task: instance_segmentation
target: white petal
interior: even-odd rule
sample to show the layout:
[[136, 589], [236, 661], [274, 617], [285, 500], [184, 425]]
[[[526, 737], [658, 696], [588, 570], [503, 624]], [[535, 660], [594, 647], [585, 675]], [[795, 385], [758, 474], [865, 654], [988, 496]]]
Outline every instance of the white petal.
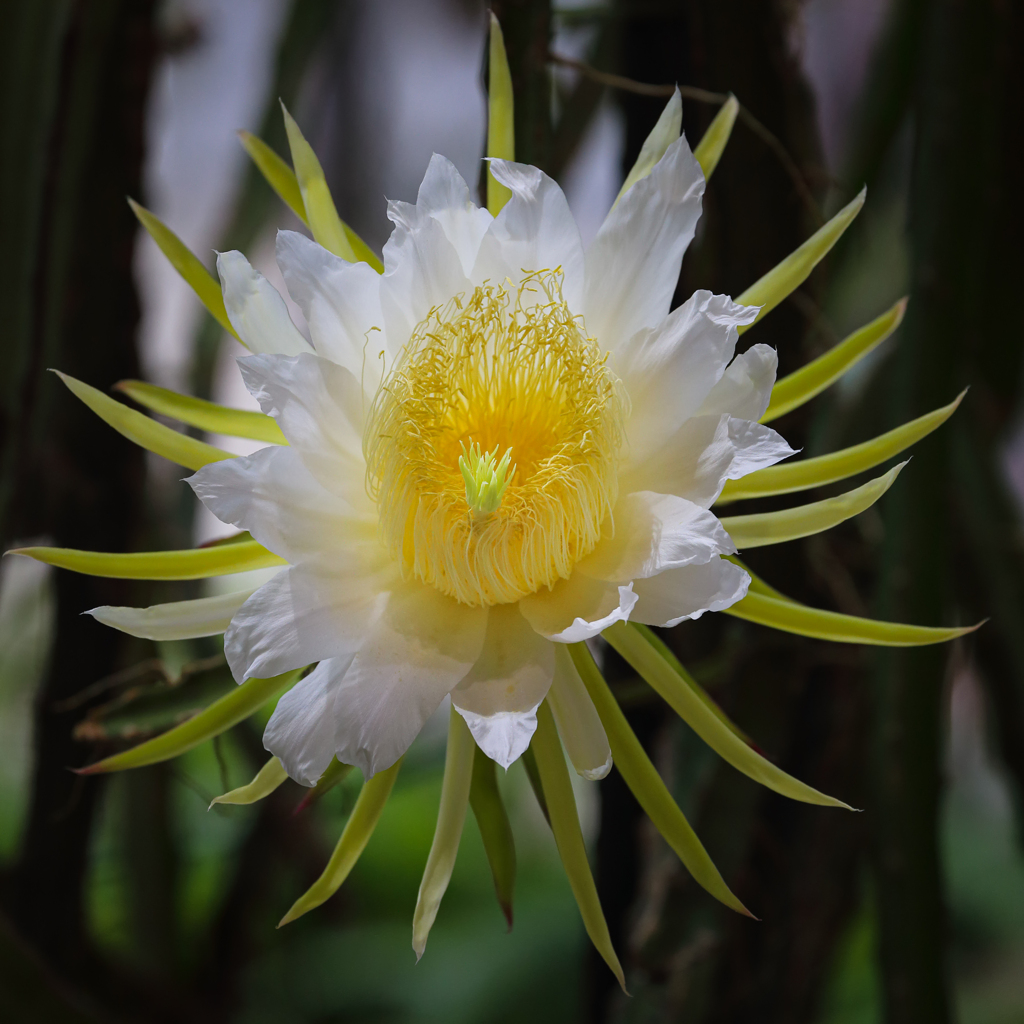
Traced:
[[88, 611], [97, 621], [137, 637], [161, 641], [197, 638], [223, 633], [228, 627], [232, 617], [254, 591], [244, 590], [215, 596], [156, 605], [144, 608], [109, 606], [101, 606]]
[[379, 616], [386, 601], [386, 589], [396, 572], [390, 565], [366, 563], [355, 557], [349, 566], [326, 571], [315, 565], [289, 566], [260, 588], [243, 604], [231, 622], [224, 639], [225, 654], [235, 679], [240, 682], [249, 677], [266, 678], [325, 659], [354, 654], [360, 647], [368, 629]]
[[393, 589], [384, 613], [372, 627], [342, 682], [339, 707], [343, 709], [345, 722], [342, 745], [337, 752], [340, 761], [358, 766], [367, 777], [391, 765], [408, 747], [424, 723], [477, 660], [482, 647], [487, 617], [486, 609], [466, 607], [426, 585], [411, 583]]
[[401, 584], [391, 591], [386, 609], [368, 630], [363, 644], [354, 658], [336, 658], [321, 662], [315, 671], [281, 699], [264, 735], [265, 746], [283, 761], [293, 778], [315, 782], [332, 756], [360, 768], [366, 778], [392, 765], [406, 750], [425, 722], [478, 658], [488, 617], [484, 609], [466, 607], [421, 584]]
[[750, 581], [749, 574], [725, 559], [717, 558], [707, 563], [668, 570], [660, 575], [636, 582], [635, 587], [639, 599], [632, 615], [633, 620], [655, 626], [672, 626], [688, 619], [698, 619], [705, 611], [721, 611], [745, 597]]
[[568, 580], [561, 580], [550, 590], [542, 590], [521, 600], [519, 606], [523, 615], [537, 633], [561, 644], [579, 642], [597, 635], [614, 622], [628, 619], [636, 600], [632, 585], [620, 586], [594, 579], [581, 573], [574, 573]]
[[580, 313], [584, 287], [584, 259], [579, 231], [564, 195], [557, 183], [537, 168], [528, 165], [494, 159], [490, 161], [490, 168], [496, 179], [512, 190], [512, 197], [492, 223], [482, 241], [478, 258], [472, 273], [472, 281], [478, 284], [486, 280], [500, 282], [507, 277], [517, 284], [525, 273], [561, 268], [563, 275], [562, 294], [572, 313]]
[[340, 683], [352, 660], [352, 656], [322, 660], [315, 669], [280, 698], [264, 732], [264, 746], [281, 761], [291, 778], [307, 786], [314, 786], [333, 759], [340, 744], [338, 738], [340, 719], [336, 706]]
[[397, 355], [409, 340], [413, 331], [428, 315], [433, 308], [444, 304], [456, 296], [471, 290], [458, 253], [446, 236], [442, 224], [423, 209], [407, 203], [393, 201], [388, 203], [388, 217], [396, 225], [383, 250], [385, 272], [380, 281], [380, 296], [388, 350], [393, 355]]
[[223, 522], [249, 531], [258, 542], [293, 564], [305, 561], [324, 565], [345, 564], [351, 557], [350, 550], [353, 545], [380, 546], [373, 521], [366, 518], [355, 518], [351, 507], [335, 494], [328, 491], [312, 476], [297, 452], [286, 446], [270, 446], [249, 456], [225, 460], [205, 466], [187, 480], [201, 501]]
[[717, 518], [703, 507], [675, 495], [641, 491], [626, 495], [617, 502], [614, 513], [614, 536], [602, 539], [593, 553], [577, 564], [576, 571], [604, 580], [618, 582], [653, 576], [667, 569], [706, 562], [718, 555], [735, 553], [735, 546]]
[[279, 353], [291, 355], [310, 351], [310, 346], [291, 321], [284, 300], [274, 287], [257, 271], [252, 268], [245, 257], [238, 250], [218, 254], [217, 267], [220, 276], [225, 307], [229, 320], [243, 342], [255, 353]]
[[757, 344], [735, 358], [719, 381], [706, 397], [699, 411], [703, 415], [727, 413], [736, 418], [753, 421], [758, 421], [768, 407], [776, 378], [778, 361], [776, 351], [766, 344]]
[[276, 246], [277, 261], [292, 297], [306, 317], [316, 354], [348, 368], [370, 394], [374, 393], [380, 376], [378, 354], [385, 349], [383, 334], [384, 321], [380, 304], [380, 275], [365, 263], [348, 263], [300, 233], [292, 231], [278, 231]]
[[471, 197], [469, 187], [456, 168], [447, 158], [434, 153], [417, 195], [417, 207], [426, 212], [440, 224], [447, 238], [458, 253], [464, 272], [468, 276], [476, 260], [482, 239], [493, 219], [488, 210], [476, 206]]
[[693, 236], [701, 208], [701, 198], [705, 186], [704, 177], [683, 136], [671, 144], [652, 172], [634, 185], [609, 214], [586, 255], [586, 285], [583, 311], [589, 333], [596, 337], [601, 347], [612, 351], [643, 328], [653, 328], [668, 314], [685, 250]]
[[758, 308], [737, 305], [726, 296], [699, 290], [653, 329], [641, 331], [613, 352], [611, 367], [624, 381], [631, 402], [632, 412], [628, 425], [629, 459], [640, 462], [649, 456], [687, 419], [694, 415], [719, 382], [735, 350], [738, 325], [752, 323]]
[[295, 357], [265, 356], [245, 357], [237, 360], [244, 382], [265, 413], [274, 417], [292, 448], [321, 484], [341, 497], [352, 507], [369, 511], [365, 487], [365, 462], [362, 451], [362, 428], [368, 399], [354, 376], [343, 366], [311, 354]]
[[593, 703], [565, 645], [555, 645], [555, 676], [548, 697], [566, 752], [575, 769], [583, 778], [594, 781], [604, 778], [611, 770], [612, 756], [606, 733]]
[[620, 491], [651, 490], [678, 495], [706, 508], [710, 507], [718, 497], [727, 479], [737, 479], [756, 469], [771, 465], [795, 453], [779, 433], [766, 426], [723, 414], [716, 416], [699, 416], [686, 421], [651, 457], [626, 469], [620, 479]]
[[536, 728], [536, 709], [547, 694], [554, 671], [555, 646], [535, 632], [520, 613], [517, 604], [492, 606], [489, 610], [486, 635], [480, 656], [467, 675], [451, 693], [453, 704], [466, 721], [478, 745], [488, 756], [507, 769], [526, 749]]
[[644, 142], [640, 153], [632, 169], [624, 182], [619, 194], [619, 199], [639, 180], [647, 176], [664, 154], [671, 143], [677, 140], [681, 134], [682, 116], [682, 104], [680, 91], [676, 88], [666, 105], [653, 128]]

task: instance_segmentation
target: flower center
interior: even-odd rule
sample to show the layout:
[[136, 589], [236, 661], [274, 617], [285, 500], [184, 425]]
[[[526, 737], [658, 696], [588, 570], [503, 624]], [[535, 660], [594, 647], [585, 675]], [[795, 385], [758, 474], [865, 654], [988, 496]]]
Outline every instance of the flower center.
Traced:
[[437, 308], [419, 325], [375, 399], [364, 439], [370, 493], [377, 501], [384, 540], [408, 573], [471, 606], [510, 603], [570, 575], [573, 565], [595, 547], [617, 494], [617, 463], [627, 402], [620, 383], [561, 297], [561, 271], [531, 273], [519, 286], [486, 284]]

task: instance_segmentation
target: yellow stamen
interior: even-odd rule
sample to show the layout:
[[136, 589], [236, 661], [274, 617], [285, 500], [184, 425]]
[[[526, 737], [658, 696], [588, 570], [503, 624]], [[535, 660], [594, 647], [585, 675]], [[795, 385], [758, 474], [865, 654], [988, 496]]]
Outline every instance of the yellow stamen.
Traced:
[[469, 605], [507, 604], [569, 575], [575, 563], [594, 548], [617, 495], [617, 468], [626, 401], [620, 384], [561, 296], [561, 271], [531, 273], [519, 286], [486, 284], [437, 308], [417, 327], [392, 373], [377, 392], [364, 440], [370, 492], [377, 502], [384, 539], [406, 572]]

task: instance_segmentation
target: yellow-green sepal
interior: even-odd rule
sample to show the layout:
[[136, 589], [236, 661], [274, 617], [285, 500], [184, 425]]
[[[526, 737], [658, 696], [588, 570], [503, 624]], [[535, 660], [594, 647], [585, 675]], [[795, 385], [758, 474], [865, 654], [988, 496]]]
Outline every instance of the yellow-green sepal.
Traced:
[[402, 762], [401, 758], [389, 768], [377, 773], [364, 783], [352, 812], [328, 863], [320, 877], [292, 906], [278, 924], [280, 928], [322, 904], [333, 895], [349, 875], [369, 841], [391, 792]]
[[262, 767], [253, 779], [249, 783], [214, 798], [211, 802], [210, 808], [217, 804], [248, 805], [263, 799], [278, 788], [288, 777], [287, 772], [278, 757], [272, 757]]
[[305, 219], [318, 243], [338, 257], [350, 262], [366, 262], [379, 273], [383, 272], [383, 263], [350, 226], [340, 218], [329, 190], [321, 164], [296, 123], [282, 102], [282, 107], [297, 184], [306, 214]]
[[706, 180], [710, 179], [723, 153], [732, 131], [739, 111], [739, 104], [735, 97], [730, 95], [728, 100], [724, 103], [701, 139], [693, 154], [700, 166]]
[[834, 497], [792, 508], [765, 513], [720, 518], [721, 523], [739, 550], [781, 543], [823, 532], [862, 512], [875, 503], [891, 486], [907, 462], [902, 462], [883, 475], [859, 487]]
[[128, 202], [136, 217], [153, 239], [175, 269], [191, 288], [210, 313], [225, 330], [241, 341], [227, 316], [220, 281], [210, 273], [194, 253], [154, 214], [130, 198]]
[[266, 181], [279, 197], [295, 214], [304, 223], [308, 224], [306, 211], [296, 175], [286, 161], [261, 139], [248, 131], [240, 130], [238, 135], [243, 147]]
[[477, 822], [492, 875], [498, 901], [510, 929], [513, 923], [513, 900], [517, 865], [514, 839], [508, 815], [498, 787], [495, 762], [477, 748], [474, 755], [473, 774], [470, 792], [470, 804]]
[[680, 92], [676, 89], [663, 109], [657, 121], [645, 140], [634, 164], [624, 181], [616, 198], [613, 208], [635, 184], [648, 176], [668, 149], [680, 137], [682, 121], [682, 106]]
[[20, 554], [44, 563], [88, 575], [127, 579], [166, 580], [191, 580], [283, 565], [288, 563], [252, 539], [194, 549], [129, 553], [113, 553], [40, 546], [12, 549], [6, 554]]
[[735, 768], [755, 781], [789, 798], [811, 804], [849, 808], [844, 802], [822, 793], [789, 775], [755, 751], [721, 720], [648, 641], [644, 636], [625, 622], [617, 622], [603, 631], [603, 637], [712, 749]]
[[118, 432], [136, 444], [179, 465], [195, 470], [211, 463], [233, 458], [233, 454], [177, 431], [111, 398], [95, 388], [59, 371], [54, 371], [67, 387], [95, 413]]
[[767, 423], [801, 406], [831, 385], [890, 336], [899, 326], [905, 314], [907, 299], [903, 297], [887, 311], [866, 325], [860, 328], [827, 352], [800, 369], [778, 381], [773, 388], [769, 405], [760, 422]]
[[762, 318], [803, 283], [817, 264], [831, 249], [860, 212], [866, 198], [866, 187], [829, 221], [796, 250], [742, 293], [736, 300], [737, 304], [762, 307], [753, 323], [738, 328], [741, 334]]
[[675, 802], [653, 764], [647, 756], [597, 667], [585, 643], [570, 645], [570, 654], [604, 725], [611, 746], [614, 764], [652, 822], [695, 880], [713, 896], [731, 909], [748, 916], [753, 916], [730, 890], [681, 810]]
[[[754, 746], [751, 738], [729, 718], [718, 704], [686, 669], [667, 645], [649, 626], [631, 621], [630, 625], [642, 635], [645, 639], [681, 677], [689, 688], [697, 695], [721, 722], [746, 744]], [[735, 558], [729, 558], [735, 563], [749, 573], [751, 571]]]
[[419, 889], [413, 920], [412, 945], [418, 961], [423, 955], [429, 934], [451, 877], [459, 847], [469, 801], [476, 744], [465, 721], [453, 705], [450, 710], [446, 757], [440, 802], [433, 839]]
[[772, 595], [752, 588], [743, 599], [725, 610], [726, 614], [782, 631], [813, 638], [843, 643], [856, 643], [876, 646], [897, 647], [923, 646], [950, 641], [978, 629], [982, 623], [965, 627], [929, 627], [869, 619], [810, 607], [785, 597]]
[[[515, 159], [514, 106], [512, 79], [500, 24], [492, 11], [490, 18], [488, 94], [488, 114], [487, 157], [511, 161]], [[488, 167], [486, 178], [487, 186], [487, 208], [492, 215], [496, 216], [512, 196], [511, 190], [496, 180]]]
[[953, 402], [860, 444], [825, 455], [767, 467], [740, 479], [727, 481], [715, 505], [738, 500], [791, 493], [837, 482], [873, 468], [902, 452], [942, 425], [955, 412], [966, 393], [966, 388]]
[[274, 419], [261, 412], [234, 409], [212, 402], [186, 395], [142, 381], [124, 380], [115, 385], [116, 389], [129, 396], [135, 402], [160, 414], [209, 432], [261, 441], [271, 444], [286, 445], [287, 441]]
[[279, 694], [296, 683], [304, 670], [298, 669], [267, 679], [248, 679], [195, 716], [165, 733], [124, 752], [112, 756], [78, 770], [78, 774], [89, 775], [112, 772], [154, 764], [174, 758], [219, 735], [248, 717]]
[[537, 728], [531, 743], [534, 752], [556, 845], [589, 937], [597, 950], [615, 975], [622, 989], [626, 991], [623, 970], [613, 946], [588, 861], [569, 774], [552, 713], [545, 699], [537, 710]]

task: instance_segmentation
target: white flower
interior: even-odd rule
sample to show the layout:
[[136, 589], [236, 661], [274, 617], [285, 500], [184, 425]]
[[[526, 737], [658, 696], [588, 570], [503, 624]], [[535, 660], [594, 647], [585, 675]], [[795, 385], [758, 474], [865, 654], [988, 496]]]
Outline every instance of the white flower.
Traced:
[[[314, 785], [334, 757], [371, 775], [395, 763], [448, 693], [483, 751], [506, 768], [528, 747], [544, 696], [573, 687], [571, 659], [556, 657], [556, 645], [589, 639], [620, 619], [665, 626], [731, 606], [748, 592], [749, 575], [726, 558], [736, 547], [710, 508], [726, 483], [793, 454], [781, 435], [757, 422], [767, 407], [776, 373], [775, 351], [758, 344], [734, 359], [738, 326], [752, 323], [758, 311], [702, 290], [669, 312], [684, 250], [694, 234], [706, 181], [683, 137], [617, 202], [586, 254], [561, 188], [537, 168], [498, 160], [490, 166], [513, 197], [495, 218], [474, 205], [466, 184], [448, 160], [433, 156], [414, 205], [392, 201], [383, 276], [363, 263], [346, 263], [300, 233], [280, 231], [276, 254], [287, 285], [310, 325], [311, 352], [289, 320], [282, 298], [235, 252], [218, 260], [228, 314], [243, 341], [257, 354], [238, 360], [247, 386], [289, 441], [242, 458], [210, 463], [190, 478], [196, 493], [218, 518], [245, 531], [289, 564], [240, 606], [224, 636], [227, 658], [237, 681], [318, 665], [281, 699], [265, 732], [265, 745], [302, 784]], [[567, 744], [578, 769], [599, 778], [610, 766], [607, 742], [591, 735]], [[459, 462], [491, 482], [486, 505]]]

